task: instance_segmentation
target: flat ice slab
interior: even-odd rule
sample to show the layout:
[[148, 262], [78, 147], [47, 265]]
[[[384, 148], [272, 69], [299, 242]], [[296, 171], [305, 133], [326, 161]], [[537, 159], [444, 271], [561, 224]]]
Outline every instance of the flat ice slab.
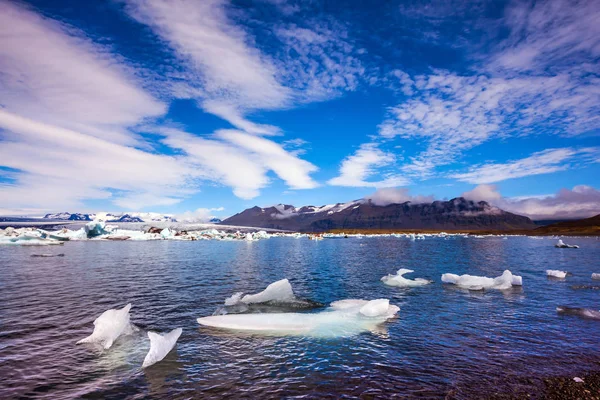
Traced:
[[327, 310], [317, 313], [289, 313], [243, 314], [220, 315], [198, 318], [197, 321], [200, 325], [230, 330], [281, 335], [299, 335], [333, 337], [348, 336], [375, 329], [378, 325], [395, 316], [399, 310], [398, 306], [390, 305], [388, 299], [379, 299], [371, 301], [361, 300], [347, 300], [332, 303]]

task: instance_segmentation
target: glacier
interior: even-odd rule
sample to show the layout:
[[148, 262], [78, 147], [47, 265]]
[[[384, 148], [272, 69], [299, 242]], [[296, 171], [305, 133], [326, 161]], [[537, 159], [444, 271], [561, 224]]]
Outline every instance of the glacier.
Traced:
[[182, 328], [177, 328], [164, 335], [149, 331], [147, 334], [150, 341], [150, 349], [145, 358], [142, 365], [142, 368], [146, 368], [164, 359], [169, 352], [175, 347], [177, 341], [182, 333]]
[[92, 335], [80, 340], [75, 344], [90, 343], [100, 344], [105, 349], [109, 349], [117, 338], [121, 335], [130, 333], [136, 329], [130, 322], [130, 317], [129, 312], [132, 305], [129, 303], [121, 309], [110, 309], [102, 313], [94, 322], [94, 329]]
[[469, 274], [459, 275], [448, 273], [443, 274], [441, 278], [442, 282], [456, 285], [458, 287], [470, 290], [482, 290], [489, 289], [506, 290], [511, 288], [514, 286], [522, 286], [522, 277], [517, 275], [513, 275], [510, 270], [505, 270], [501, 276], [495, 278], [467, 275]]
[[381, 324], [395, 316], [399, 312], [399, 307], [389, 304], [389, 299], [363, 300], [350, 299], [332, 303], [326, 310], [315, 313], [269, 313], [216, 315], [198, 318], [197, 322], [201, 325], [214, 328], [271, 335], [285, 336], [344, 337], [355, 335], [365, 331], [373, 331]]
[[381, 281], [385, 284], [389, 286], [404, 287], [414, 287], [426, 285], [432, 282], [422, 278], [409, 279], [402, 276], [415, 271], [413, 270], [402, 268], [397, 271], [395, 275], [390, 274], [381, 278]]

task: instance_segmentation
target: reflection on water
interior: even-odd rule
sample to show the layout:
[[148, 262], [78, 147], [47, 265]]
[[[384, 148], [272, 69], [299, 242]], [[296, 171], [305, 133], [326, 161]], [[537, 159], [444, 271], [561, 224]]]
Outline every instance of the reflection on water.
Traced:
[[[367, 237], [360, 239], [312, 241], [280, 238], [254, 242], [138, 242], [68, 243], [55, 250], [65, 257], [31, 257], [36, 248], [0, 247], [0, 398], [26, 397], [47, 398], [171, 398], [319, 396], [412, 397], [419, 396], [471, 398], [488, 394], [491, 387], [504, 394], [539, 386], [541, 376], [596, 369], [600, 354], [597, 344], [599, 321], [556, 314], [557, 305], [598, 309], [600, 291], [572, 289], [592, 285], [591, 272], [600, 272], [600, 242], [595, 239], [574, 239], [580, 250], [555, 249], [552, 239], [535, 240], [527, 238], [461, 238], [417, 240]], [[281, 278], [288, 278], [299, 296], [326, 303], [345, 298], [388, 298], [401, 309], [397, 317], [369, 332], [341, 338], [267, 336], [202, 328], [195, 322], [198, 317], [211, 315], [234, 292], [254, 293]], [[92, 332], [94, 319], [106, 310], [132, 303], [131, 319], [141, 331], [118, 339], [109, 350], [74, 343]], [[506, 269], [523, 276], [524, 287], [505, 291], [469, 292], [440, 282], [442, 272], [497, 277]], [[146, 331], [167, 332], [176, 327], [184, 328], [177, 346], [163, 361], [143, 371], [140, 366], [149, 347]], [[417, 288], [386, 287], [379, 278], [401, 268], [414, 269], [416, 275], [435, 283]], [[545, 269], [561, 269], [574, 274], [563, 280], [547, 280]]]

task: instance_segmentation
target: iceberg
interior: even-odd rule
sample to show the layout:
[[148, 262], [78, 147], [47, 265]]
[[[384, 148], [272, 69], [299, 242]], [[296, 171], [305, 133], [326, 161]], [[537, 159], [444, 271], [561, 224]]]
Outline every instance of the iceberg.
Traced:
[[115, 340], [122, 334], [131, 332], [133, 328], [130, 323], [130, 317], [129, 312], [131, 308], [131, 303], [120, 309], [110, 309], [101, 314], [94, 322], [94, 330], [91, 335], [83, 339], [79, 340], [76, 344], [89, 343], [98, 343], [105, 349], [110, 348]]
[[579, 248], [579, 246], [577, 245], [572, 245], [566, 244], [561, 240], [559, 239], [557, 243], [555, 245], [556, 248]]
[[177, 328], [164, 335], [149, 331], [147, 333], [150, 340], [150, 349], [143, 362], [142, 368], [146, 368], [164, 359], [169, 352], [174, 348], [178, 339], [182, 333], [182, 328]]
[[215, 315], [252, 312], [272, 312], [305, 309], [321, 308], [323, 304], [309, 300], [296, 297], [288, 279], [282, 279], [268, 285], [266, 289], [258, 293], [245, 295], [241, 292], [236, 293], [225, 300], [225, 306], [216, 311]]
[[100, 220], [95, 220], [86, 224], [84, 227], [85, 232], [88, 238], [91, 238], [103, 235], [110, 233], [108, 232], [110, 231], [106, 230], [106, 225], [104, 221]]
[[595, 280], [600, 280], [600, 273], [592, 273], [591, 278]]
[[317, 313], [300, 313], [240, 314], [218, 315], [198, 318], [197, 322], [204, 326], [222, 329], [256, 333], [279, 335], [292, 335], [326, 337], [341, 337], [354, 335], [362, 332], [375, 330], [377, 326], [394, 317], [399, 312], [399, 307], [389, 304], [389, 300], [384, 299], [369, 300], [344, 300], [332, 303], [328, 309]]
[[566, 271], [554, 270], [546, 270], [546, 273], [548, 277], [563, 279], [567, 276], [568, 273]]
[[390, 274], [381, 278], [381, 281], [385, 284], [390, 286], [403, 287], [413, 287], [426, 285], [432, 282], [426, 279], [418, 278], [412, 279], [404, 278], [403, 275], [414, 272], [413, 270], [407, 269], [402, 268], [397, 271], [396, 275]]
[[266, 289], [259, 293], [246, 295], [242, 297], [240, 301], [247, 304], [262, 303], [273, 301], [285, 302], [295, 300], [295, 296], [291, 285], [288, 279], [283, 279], [268, 285]]
[[593, 310], [584, 308], [578, 308], [563, 306], [558, 306], [556, 310], [558, 314], [572, 315], [581, 316], [579, 317], [594, 319], [600, 319], [600, 311]]
[[522, 276], [513, 275], [510, 270], [505, 270], [500, 277], [493, 278], [467, 275], [469, 274], [459, 275], [448, 273], [443, 274], [441, 278], [442, 282], [452, 284], [465, 289], [474, 290], [481, 290], [490, 289], [505, 290], [509, 289], [513, 286], [522, 286]]

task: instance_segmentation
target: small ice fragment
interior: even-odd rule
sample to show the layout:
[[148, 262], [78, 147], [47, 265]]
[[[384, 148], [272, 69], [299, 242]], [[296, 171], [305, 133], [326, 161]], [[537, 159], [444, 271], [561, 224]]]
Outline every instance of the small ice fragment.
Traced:
[[149, 331], [147, 334], [150, 340], [150, 349], [145, 358], [143, 363], [142, 368], [148, 367], [164, 359], [169, 352], [174, 348], [178, 339], [182, 333], [182, 328], [177, 328], [164, 335]]
[[131, 329], [130, 324], [130, 317], [129, 312], [131, 308], [131, 303], [120, 309], [110, 309], [101, 314], [94, 322], [94, 330], [91, 335], [77, 342], [77, 344], [86, 343], [98, 343], [103, 346], [104, 350], [110, 348], [115, 340], [122, 334]]
[[579, 246], [577, 245], [573, 245], [565, 244], [560, 238], [557, 243], [555, 245], [556, 248], [579, 248]]
[[419, 278], [412, 279], [404, 278], [403, 275], [414, 272], [413, 270], [407, 269], [402, 268], [397, 271], [396, 275], [390, 274], [381, 278], [381, 281], [385, 284], [389, 286], [406, 287], [411, 287], [427, 285], [432, 282], [425, 279]]
[[474, 290], [494, 289], [503, 290], [509, 289], [513, 286], [522, 286], [522, 276], [513, 275], [510, 270], [505, 270], [500, 277], [494, 278], [475, 276], [466, 274], [464, 275], [459, 275], [448, 273], [443, 274], [441, 280], [445, 283], [450, 283], [465, 289]]
[[591, 278], [595, 280], [600, 280], [600, 273], [592, 273]]
[[241, 302], [248, 304], [269, 302], [270, 301], [291, 301], [295, 300], [295, 296], [293, 292], [292, 287], [288, 279], [283, 279], [268, 285], [266, 289], [261, 292], [256, 294], [246, 295], [241, 299]]
[[584, 383], [584, 380], [583, 379], [578, 377], [574, 377], [573, 380], [578, 383]]
[[567, 276], [567, 272], [566, 271], [556, 270], [546, 270], [546, 273], [548, 277], [552, 277], [556, 278], [563, 279]]

